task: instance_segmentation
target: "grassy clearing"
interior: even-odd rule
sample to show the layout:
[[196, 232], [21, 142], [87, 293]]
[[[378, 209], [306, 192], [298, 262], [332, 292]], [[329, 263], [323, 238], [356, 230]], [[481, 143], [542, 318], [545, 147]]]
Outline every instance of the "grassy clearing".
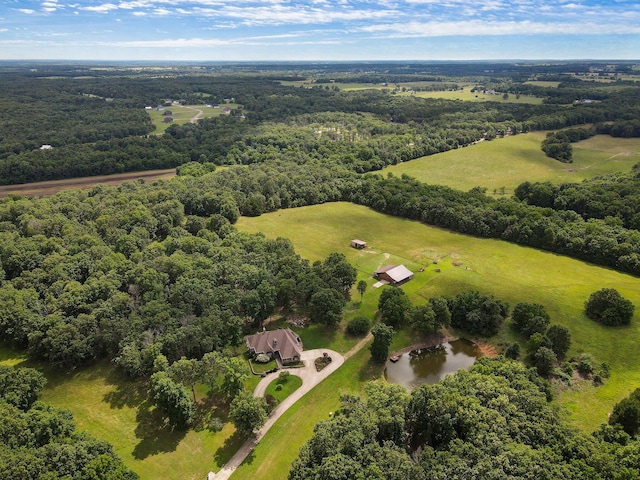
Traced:
[[550, 181], [554, 183], [577, 182], [602, 174], [629, 171], [634, 164], [640, 162], [640, 139], [624, 139], [601, 135], [574, 144], [574, 163], [565, 164], [547, 157], [540, 149], [540, 144], [547, 134], [542, 131], [507, 137], [414, 160], [397, 165], [387, 167], [382, 173], [390, 172], [397, 176], [407, 174], [425, 183], [445, 185], [465, 191], [477, 186], [486, 187], [489, 194], [503, 192], [510, 196], [516, 186], [525, 181]]
[[[153, 133], [158, 134], [164, 133], [168, 127], [174, 124], [182, 125], [190, 122], [194, 123], [199, 119], [223, 115], [225, 108], [235, 109], [239, 108], [237, 104], [220, 104], [220, 108], [215, 108], [204, 105], [195, 105], [185, 106], [175, 105], [164, 107], [166, 109], [159, 111], [155, 109], [150, 110], [146, 110], [150, 116], [152, 121], [156, 128]], [[168, 116], [164, 115], [166, 111], [171, 111], [171, 117], [175, 120], [170, 123], [164, 123], [164, 119]]]
[[[70, 408], [73, 412], [79, 428], [111, 443], [124, 462], [144, 479], [204, 479], [208, 471], [221, 468], [242, 443], [228, 419], [228, 413], [207, 401], [201, 411], [204, 420], [195, 429], [184, 432], [171, 430], [147, 401], [146, 386], [123, 377], [111, 365], [103, 364], [70, 375], [47, 373], [50, 383], [43, 395], [43, 400], [56, 406]], [[223, 429], [217, 432], [208, 429], [208, 423], [212, 417], [219, 417]]]
[[[613, 375], [603, 387], [561, 393], [558, 402], [566, 405], [575, 424], [590, 432], [605, 420], [614, 403], [640, 385], [640, 350], [636, 348], [640, 335], [640, 279], [565, 257], [490, 239], [479, 239], [449, 232], [403, 219], [382, 215], [363, 207], [345, 203], [334, 203], [277, 212], [254, 218], [241, 218], [237, 228], [251, 232], [262, 231], [268, 236], [288, 236], [301, 256], [313, 261], [323, 258], [332, 251], [343, 252], [360, 273], [358, 277], [367, 278], [369, 286], [359, 311], [374, 312], [381, 289], [372, 289], [373, 280], [368, 277], [379, 264], [402, 262], [415, 272], [415, 278], [402, 287], [415, 304], [437, 295], [454, 295], [466, 289], [475, 289], [514, 304], [521, 301], [540, 303], [546, 307], [554, 322], [569, 327], [574, 343], [570, 356], [585, 351], [593, 354], [597, 361], [610, 363]], [[637, 305], [636, 316], [629, 327], [605, 328], [587, 319], [583, 312], [583, 303], [592, 292], [604, 287], [615, 288]], [[361, 238], [370, 244], [364, 251], [348, 247], [351, 238]], [[499, 337], [491, 340], [497, 344], [513, 340], [514, 334], [506, 327]], [[321, 238], [322, 242], [309, 242], [308, 238]], [[353, 298], [359, 300], [359, 295], [354, 289]], [[423, 272], [416, 271], [419, 266], [426, 268]], [[413, 341], [409, 334], [406, 341]]]
[[404, 93], [402, 95], [411, 95], [423, 98], [439, 98], [451, 100], [456, 100], [476, 102], [486, 102], [515, 103], [539, 105], [542, 104], [542, 98], [526, 95], [517, 96], [509, 93], [508, 98], [504, 99], [502, 93], [494, 94], [475, 92], [471, 92], [472, 86], [464, 86], [462, 89], [454, 91], [440, 91], [426, 92]]

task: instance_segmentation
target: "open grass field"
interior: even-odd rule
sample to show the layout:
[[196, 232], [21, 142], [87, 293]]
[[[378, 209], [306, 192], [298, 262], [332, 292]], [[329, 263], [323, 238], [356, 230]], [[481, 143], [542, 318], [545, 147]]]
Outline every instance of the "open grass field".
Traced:
[[472, 86], [466, 85], [462, 90], [450, 91], [417, 92], [413, 93], [402, 93], [402, 95], [411, 95], [423, 98], [439, 98], [451, 100], [458, 100], [476, 102], [486, 102], [517, 103], [522, 103], [538, 105], [542, 103], [542, 98], [526, 95], [517, 96], [510, 93], [507, 99], [503, 99], [502, 93], [497, 94], [493, 94], [477, 92], [471, 92]]
[[503, 193], [511, 195], [516, 187], [523, 182], [549, 181], [554, 183], [577, 182], [603, 174], [629, 171], [634, 164], [640, 162], [640, 139], [624, 139], [601, 135], [573, 144], [573, 163], [567, 164], [546, 157], [539, 147], [546, 136], [546, 132], [533, 132], [482, 142], [471, 146], [417, 159], [397, 165], [387, 167], [382, 171], [383, 175], [389, 172], [397, 176], [406, 174], [426, 183], [445, 185], [465, 191], [477, 186], [486, 187], [488, 194]]
[[[224, 109], [227, 107], [231, 109], [239, 108], [237, 104], [220, 104], [219, 108], [215, 108], [204, 105], [191, 105], [187, 106], [175, 105], [164, 107], [166, 109], [159, 111], [155, 109], [146, 110], [150, 116], [156, 128], [153, 134], [161, 134], [165, 132], [167, 128], [173, 124], [177, 124], [196, 123], [198, 119], [208, 118], [221, 115], [224, 115]], [[171, 111], [171, 117], [175, 120], [171, 123], [164, 123], [165, 115], [165, 111]]]
[[[128, 467], [135, 471], [144, 480], [203, 480], [209, 471], [218, 471], [235, 453], [243, 441], [229, 420], [227, 409], [216, 406], [215, 401], [208, 398], [203, 388], [197, 388], [196, 393], [199, 401], [198, 422], [190, 431], [174, 431], [168, 427], [147, 400], [147, 385], [129, 379], [118, 371], [113, 364], [105, 362], [67, 374], [52, 370], [41, 364], [27, 360], [24, 355], [7, 348], [0, 347], [0, 364], [37, 368], [47, 376], [48, 384], [40, 399], [50, 404], [72, 410], [79, 430], [88, 432], [95, 437], [109, 442]], [[260, 377], [250, 376], [245, 387], [252, 392]], [[211, 428], [210, 423], [213, 418], [218, 418], [222, 429]]]
[[[565, 257], [496, 240], [476, 238], [453, 233], [404, 219], [382, 215], [364, 207], [345, 203], [333, 203], [282, 211], [251, 218], [240, 218], [238, 228], [251, 232], [264, 232], [268, 237], [283, 236], [290, 238], [299, 254], [313, 261], [320, 259], [334, 251], [344, 253], [368, 284], [363, 303], [359, 305], [359, 294], [354, 290], [347, 317], [359, 311], [372, 316], [381, 290], [372, 288], [374, 281], [369, 275], [380, 265], [401, 262], [415, 272], [415, 278], [402, 287], [415, 303], [425, 302], [430, 296], [453, 295], [463, 290], [474, 289], [509, 302], [512, 306], [521, 301], [540, 303], [546, 307], [554, 322], [568, 327], [574, 340], [570, 355], [585, 352], [593, 354], [597, 362], [608, 362], [612, 368], [612, 375], [605, 385], [561, 393], [557, 401], [566, 406], [574, 423], [589, 432], [607, 420], [607, 414], [616, 402], [640, 385], [640, 351], [637, 347], [640, 336], [640, 279]], [[592, 292], [605, 287], [615, 288], [638, 308], [630, 327], [605, 328], [586, 318], [582, 311], [584, 302]], [[356, 250], [349, 247], [351, 238], [359, 238], [370, 243], [365, 250]], [[499, 344], [515, 338], [508, 326], [493, 342]], [[310, 238], [322, 240], [310, 242]]]
[[126, 181], [142, 179], [148, 182], [151, 182], [162, 179], [167, 180], [176, 176], [176, 168], [171, 169], [151, 170], [108, 175], [85, 177], [29, 183], [25, 184], [0, 186], [0, 198], [10, 195], [37, 196], [46, 196], [53, 195], [64, 190], [76, 190], [88, 188], [98, 185], [118, 185]]

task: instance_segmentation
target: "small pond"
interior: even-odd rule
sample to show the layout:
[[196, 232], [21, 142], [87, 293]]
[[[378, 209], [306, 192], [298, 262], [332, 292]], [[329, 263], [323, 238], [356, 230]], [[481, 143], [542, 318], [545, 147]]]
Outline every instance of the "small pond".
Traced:
[[480, 355], [480, 350], [476, 344], [464, 339], [458, 339], [435, 346], [415, 350], [400, 356], [397, 362], [388, 362], [385, 371], [385, 377], [388, 382], [401, 385], [410, 390], [424, 383], [433, 384], [438, 382], [448, 374], [455, 373], [457, 370], [471, 366]]

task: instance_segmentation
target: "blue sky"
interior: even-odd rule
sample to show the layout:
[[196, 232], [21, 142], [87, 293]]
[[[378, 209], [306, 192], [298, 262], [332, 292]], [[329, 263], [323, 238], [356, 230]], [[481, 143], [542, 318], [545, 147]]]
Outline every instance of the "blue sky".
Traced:
[[570, 0], [564, 1], [532, 0], [382, 0], [378, 1], [324, 0], [299, 1], [271, 0], [0, 0], [0, 59], [150, 60], [239, 61], [283, 60], [463, 60], [506, 59], [640, 59], [640, 2], [636, 0]]

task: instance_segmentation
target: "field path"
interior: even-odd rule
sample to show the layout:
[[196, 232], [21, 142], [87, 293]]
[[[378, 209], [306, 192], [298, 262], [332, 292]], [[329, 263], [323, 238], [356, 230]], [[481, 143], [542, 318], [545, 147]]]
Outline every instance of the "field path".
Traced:
[[198, 109], [194, 107], [188, 107], [188, 106], [184, 108], [187, 108], [191, 110], [195, 110], [197, 113], [195, 116], [190, 119], [190, 123], [195, 124], [203, 115], [203, 110]]
[[[235, 471], [272, 426], [289, 408], [309, 391], [341, 366], [344, 361], [357, 353], [373, 338], [370, 332], [344, 355], [328, 349], [316, 349], [303, 352], [302, 359], [305, 365], [303, 368], [289, 369], [290, 373], [302, 378], [302, 386], [296, 390], [272, 411], [264, 425], [253, 438], [248, 438], [236, 453], [218, 473], [209, 472], [207, 480], [228, 480]], [[254, 390], [254, 397], [263, 396], [268, 385], [278, 376], [278, 372], [273, 372], [262, 379]], [[321, 356], [326, 353], [332, 358], [332, 362], [319, 372], [316, 371], [314, 360]]]

